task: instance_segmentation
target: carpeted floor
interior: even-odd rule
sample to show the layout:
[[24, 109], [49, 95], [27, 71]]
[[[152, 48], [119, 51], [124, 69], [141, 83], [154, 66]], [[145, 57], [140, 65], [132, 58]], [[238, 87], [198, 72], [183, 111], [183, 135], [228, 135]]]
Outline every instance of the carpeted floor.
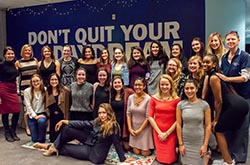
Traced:
[[[28, 149], [27, 147], [30, 141], [30, 137], [28, 137], [25, 133], [24, 129], [19, 128], [17, 132], [18, 135], [21, 139], [21, 141], [13, 142], [7, 142], [4, 138], [4, 133], [2, 128], [0, 128], [0, 164], [3, 165], [15, 165], [17, 164], [34, 165], [50, 164], [55, 165], [73, 165], [71, 164], [78, 165], [94, 165], [94, 164], [88, 161], [84, 161], [64, 156], [60, 156], [58, 157], [54, 156], [50, 157], [46, 157], [42, 156], [42, 151], [37, 150], [33, 149]], [[217, 161], [215, 161], [214, 160], [214, 165], [219, 165], [218, 162], [221, 158], [221, 155], [218, 153], [212, 155], [212, 159]], [[149, 161], [148, 164], [157, 165], [163, 165], [155, 160], [152, 162], [150, 162], [154, 159], [154, 155], [153, 157], [147, 157], [150, 159], [144, 159], [146, 165], [146, 161]], [[111, 160], [113, 160], [114, 161], [110, 161], [109, 157], [106, 162], [106, 164], [118, 164], [115, 158], [114, 160], [111, 155]], [[237, 164], [240, 165], [250, 165], [250, 144], [249, 147], [248, 158], [247, 163], [243, 164]], [[142, 162], [139, 158], [137, 163], [138, 164]], [[26, 144], [27, 146], [26, 147], [22, 146], [22, 145]], [[176, 164], [171, 164], [174, 165], [178, 165], [178, 163], [174, 163]], [[132, 163], [136, 163], [136, 160], [135, 162]]]
[[[153, 162], [155, 158], [155, 154], [151, 154], [153, 155], [147, 157], [136, 155], [130, 152], [126, 153], [125, 156], [127, 157], [131, 157], [136, 159], [136, 160], [129, 163], [120, 163], [119, 158], [115, 150], [114, 146], [113, 145], [110, 149], [107, 159], [105, 162], [105, 164], [111, 165], [115, 164], [128, 165], [151, 165]], [[37, 150], [44, 151], [43, 149], [38, 149], [33, 147], [34, 142], [28, 142], [22, 145], [22, 147], [29, 149], [33, 149]]]

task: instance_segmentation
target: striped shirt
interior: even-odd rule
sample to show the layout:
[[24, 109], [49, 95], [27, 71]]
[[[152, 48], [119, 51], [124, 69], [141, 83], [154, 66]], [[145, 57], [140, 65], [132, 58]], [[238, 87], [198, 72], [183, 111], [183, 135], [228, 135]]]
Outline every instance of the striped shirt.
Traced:
[[37, 62], [35, 58], [32, 58], [28, 60], [20, 59], [19, 62], [19, 68], [20, 76], [20, 80], [19, 84], [21, 92], [22, 91], [26, 89], [26, 88], [30, 86], [30, 80], [33, 74], [37, 73]]

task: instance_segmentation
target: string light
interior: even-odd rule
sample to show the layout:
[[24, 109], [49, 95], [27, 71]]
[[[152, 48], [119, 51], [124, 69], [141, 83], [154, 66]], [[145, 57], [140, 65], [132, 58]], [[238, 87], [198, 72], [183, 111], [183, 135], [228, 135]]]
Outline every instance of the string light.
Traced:
[[[64, 16], [74, 14], [74, 12], [78, 11], [82, 7], [87, 7], [89, 11], [93, 12], [94, 13], [98, 12], [102, 12], [109, 6], [114, 3], [124, 8], [129, 8], [133, 6], [137, 3], [138, 3], [138, 0], [109, 0], [100, 7], [98, 7], [94, 5], [91, 4], [89, 0], [77, 0], [79, 1], [68, 2], [68, 8], [62, 8], [58, 7], [58, 4], [52, 4], [44, 5], [38, 8], [39, 7], [26, 7], [22, 9], [10, 9], [9, 11], [10, 15], [15, 16], [21, 16], [26, 14], [31, 15], [35, 15], [33, 16], [46, 14], [46, 12], [53, 12], [57, 15]], [[160, 0], [156, 0], [158, 1], [151, 1], [158, 4], [159, 4]], [[163, 0], [166, 1], [170, 1], [168, 0]]]

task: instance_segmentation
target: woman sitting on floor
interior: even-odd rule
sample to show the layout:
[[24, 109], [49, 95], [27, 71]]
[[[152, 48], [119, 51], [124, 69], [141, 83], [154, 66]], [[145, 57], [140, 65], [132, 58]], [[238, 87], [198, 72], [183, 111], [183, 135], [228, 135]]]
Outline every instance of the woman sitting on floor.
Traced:
[[[108, 154], [111, 144], [113, 143], [118, 154], [119, 158], [121, 162], [125, 161], [126, 163], [134, 159], [130, 158], [125, 158], [124, 153], [121, 143], [120, 136], [120, 129], [119, 125], [116, 120], [114, 113], [109, 103], [104, 103], [99, 106], [98, 116], [95, 120], [89, 121], [78, 121], [62, 120], [56, 124], [56, 130], [61, 132], [57, 138], [47, 151], [42, 154], [45, 156], [50, 156], [54, 154], [59, 155], [64, 155], [73, 157], [79, 159], [84, 160], [88, 160], [94, 163], [99, 164], [104, 163]], [[75, 139], [81, 143], [80, 145], [76, 144], [71, 144], [67, 143]]]

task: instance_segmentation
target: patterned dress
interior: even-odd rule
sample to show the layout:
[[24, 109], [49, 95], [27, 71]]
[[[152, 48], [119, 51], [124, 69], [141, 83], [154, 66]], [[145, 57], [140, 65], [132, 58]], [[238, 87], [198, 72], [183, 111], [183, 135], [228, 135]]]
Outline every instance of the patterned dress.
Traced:
[[61, 83], [65, 86], [69, 87], [73, 81], [74, 82], [76, 80], [75, 76], [75, 72], [78, 67], [77, 59], [73, 57], [71, 57], [71, 60], [67, 61], [66, 61], [63, 59], [58, 62], [60, 62], [61, 74]]

